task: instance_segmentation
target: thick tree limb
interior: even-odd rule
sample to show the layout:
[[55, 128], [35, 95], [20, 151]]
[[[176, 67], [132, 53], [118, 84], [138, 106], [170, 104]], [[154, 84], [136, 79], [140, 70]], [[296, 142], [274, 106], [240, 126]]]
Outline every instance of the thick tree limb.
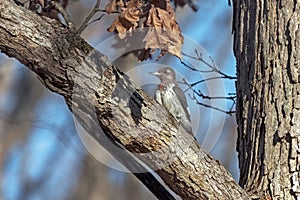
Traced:
[[[83, 127], [101, 144], [105, 146], [117, 159], [121, 159], [123, 155], [118, 155], [119, 151], [115, 151], [117, 147], [125, 148], [133, 153], [141, 160], [156, 172], [174, 192], [184, 199], [248, 199], [247, 195], [220, 163], [202, 150], [195, 139], [180, 128], [172, 116], [143, 91], [135, 88], [128, 78], [112, 66], [105, 56], [91, 47], [75, 32], [64, 27], [56, 21], [39, 16], [21, 7], [17, 6], [10, 0], [0, 0], [0, 50], [9, 56], [14, 57], [34, 72], [47, 88], [63, 96], [72, 112]], [[124, 162], [125, 166], [130, 168], [131, 162]]]

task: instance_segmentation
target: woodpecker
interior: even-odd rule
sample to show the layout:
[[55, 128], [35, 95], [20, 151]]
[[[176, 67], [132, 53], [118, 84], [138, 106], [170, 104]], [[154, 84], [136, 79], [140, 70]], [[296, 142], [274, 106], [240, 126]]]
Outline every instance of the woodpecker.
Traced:
[[189, 110], [186, 98], [183, 91], [182, 90], [178, 85], [176, 82], [176, 75], [174, 71], [171, 67], [164, 67], [155, 72], [151, 72], [149, 73], [156, 76], [160, 79], [161, 83], [157, 86], [154, 97], [157, 102], [165, 107], [188, 133], [193, 134], [192, 129]]

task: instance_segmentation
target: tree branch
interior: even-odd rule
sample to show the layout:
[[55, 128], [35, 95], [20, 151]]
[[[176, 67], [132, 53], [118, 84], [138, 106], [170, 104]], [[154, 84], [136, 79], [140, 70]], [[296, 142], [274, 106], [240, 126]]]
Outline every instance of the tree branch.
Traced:
[[[101, 0], [97, 0], [95, 5], [93, 9], [90, 13], [86, 18], [79, 28], [78, 31], [79, 35], [80, 34], [86, 29], [89, 24], [89, 22], [92, 18], [98, 11], [100, 6]], [[103, 16], [105, 15], [101, 15], [101, 19]]]
[[[12, 0], [0, 0], [0, 50], [9, 56], [14, 57], [34, 72], [46, 87], [64, 97], [69, 107], [79, 122], [96, 141], [110, 151], [113, 155], [122, 160], [122, 156], [115, 149], [125, 148], [132, 153], [157, 173], [174, 192], [184, 199], [217, 199], [221, 197], [225, 199], [249, 199], [246, 193], [233, 179], [223, 166], [204, 151], [200, 147], [195, 138], [179, 127], [176, 121], [163, 107], [158, 104], [142, 90], [134, 88], [128, 77], [111, 65], [106, 56], [91, 47], [73, 30], [68, 29], [56, 21], [38, 15], [14, 4]], [[130, 169], [132, 163], [124, 161], [123, 164]]]

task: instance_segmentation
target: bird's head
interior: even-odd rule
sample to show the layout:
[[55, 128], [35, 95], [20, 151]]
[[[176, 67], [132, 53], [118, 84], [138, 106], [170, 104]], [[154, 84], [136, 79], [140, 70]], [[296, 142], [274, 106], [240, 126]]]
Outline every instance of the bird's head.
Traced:
[[164, 68], [160, 68], [158, 71], [154, 72], [150, 72], [150, 74], [157, 76], [161, 81], [164, 84], [172, 84], [176, 83], [176, 75], [174, 71], [171, 67], [162, 67]]

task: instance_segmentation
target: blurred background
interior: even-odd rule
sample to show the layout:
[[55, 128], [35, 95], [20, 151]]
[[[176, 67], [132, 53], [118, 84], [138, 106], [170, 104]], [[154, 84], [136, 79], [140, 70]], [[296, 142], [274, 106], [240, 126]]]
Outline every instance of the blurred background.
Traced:
[[[67, 199], [74, 200], [113, 200], [156, 199], [135, 177], [128, 173], [113, 167], [115, 161], [100, 161], [88, 152], [78, 130], [74, 124], [74, 120], [62, 97], [47, 90], [31, 72], [16, 60], [0, 53], [0, 200], [45, 200], [50, 199], [63, 200]], [[226, 0], [196, 0], [195, 3], [200, 9], [194, 13], [191, 8], [187, 6], [177, 8], [176, 13], [177, 21], [183, 31], [185, 42], [182, 52], [195, 56], [195, 47], [203, 54], [203, 58], [212, 64], [210, 56], [221, 71], [231, 76], [235, 76], [235, 62], [232, 49], [232, 36], [231, 31], [232, 9]], [[186, 92], [191, 112], [194, 132], [199, 143], [228, 169], [234, 178], [238, 180], [239, 173], [237, 161], [236, 144], [236, 124], [234, 115], [229, 115], [217, 110], [199, 105], [200, 102], [229, 111], [233, 102], [225, 99], [215, 99], [211, 100], [198, 98], [198, 102], [191, 98], [191, 91]], [[137, 62], [135, 55], [123, 52], [127, 56], [119, 55], [111, 61], [129, 75], [136, 84], [152, 95], [159, 81], [147, 73], [156, 70], [163, 65], [171, 65], [177, 73], [177, 80], [183, 83], [183, 78], [190, 83], [216, 76], [216, 74], [197, 73], [182, 65], [179, 60], [171, 56], [165, 56], [158, 63], [153, 60], [149, 60], [145, 62]], [[86, 39], [91, 45], [108, 55], [116, 51], [113, 47], [107, 47], [105, 41], [111, 41], [113, 34], [106, 31], [117, 15], [111, 14], [92, 24], [82, 33], [82, 37]], [[235, 92], [235, 80], [218, 79], [214, 81], [208, 81], [196, 86], [205, 94], [212, 96], [227, 95]], [[69, 3], [67, 10], [77, 28], [96, 4], [95, 0], [77, 0]], [[208, 68], [200, 62], [192, 60], [184, 56], [183, 61], [198, 69]], [[101, 149], [97, 156], [109, 158]], [[103, 0], [101, 4], [102, 10], [108, 2]], [[101, 13], [97, 13], [94, 18], [100, 17]], [[182, 84], [183, 89], [187, 89], [186, 85]]]

